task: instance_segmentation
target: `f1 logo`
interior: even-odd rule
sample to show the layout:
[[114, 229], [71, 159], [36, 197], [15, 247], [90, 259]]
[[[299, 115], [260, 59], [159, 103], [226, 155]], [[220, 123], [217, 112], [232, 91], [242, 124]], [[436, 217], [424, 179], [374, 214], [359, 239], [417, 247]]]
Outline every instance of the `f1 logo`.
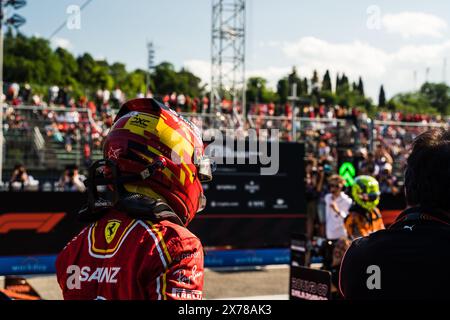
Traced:
[[0, 234], [5, 234], [11, 231], [16, 230], [34, 230], [38, 233], [47, 233], [53, 229], [64, 217], [67, 214], [63, 212], [59, 212], [55, 213], [6, 213], [0, 216]]

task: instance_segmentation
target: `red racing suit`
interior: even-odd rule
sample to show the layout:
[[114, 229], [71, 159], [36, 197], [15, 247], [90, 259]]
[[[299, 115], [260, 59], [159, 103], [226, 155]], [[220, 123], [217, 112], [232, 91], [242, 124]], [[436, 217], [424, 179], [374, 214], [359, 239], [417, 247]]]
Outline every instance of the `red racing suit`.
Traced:
[[156, 223], [132, 218], [112, 208], [108, 213], [99, 220], [85, 228], [81, 233], [68, 243], [59, 255], [56, 261], [57, 280], [62, 290], [64, 299], [80, 299], [84, 300], [103, 299], [131, 299], [135, 300], [146, 299], [158, 300], [185, 299], [202, 299], [202, 294], [204, 270], [203, 265], [204, 261], [203, 250], [200, 240], [184, 227], [169, 221], [165, 220]]

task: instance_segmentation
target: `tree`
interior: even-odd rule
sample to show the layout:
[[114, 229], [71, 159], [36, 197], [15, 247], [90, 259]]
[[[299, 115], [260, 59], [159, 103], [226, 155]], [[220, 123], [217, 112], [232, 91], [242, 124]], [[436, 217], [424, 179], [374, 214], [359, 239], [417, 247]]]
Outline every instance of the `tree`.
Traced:
[[90, 54], [86, 53], [81, 56], [80, 56], [76, 59], [78, 66], [78, 71], [76, 75], [77, 80], [85, 86], [92, 88], [96, 85], [95, 81], [92, 77], [94, 73], [96, 67], [96, 63], [92, 56]]
[[430, 103], [426, 97], [419, 92], [412, 92], [414, 93], [408, 92], [410, 93], [404, 93], [395, 95], [389, 102], [388, 104], [392, 106], [393, 109], [407, 113], [419, 113], [436, 114], [439, 112], [429, 104]]
[[281, 103], [285, 103], [287, 102], [287, 98], [289, 95], [289, 82], [287, 77], [283, 77], [285, 78], [280, 79], [277, 84], [277, 92], [279, 99], [279, 100]]
[[[5, 82], [29, 83], [35, 88], [39, 88], [39, 93], [46, 93], [49, 86], [55, 85], [62, 86], [70, 86], [78, 98], [81, 94], [93, 94], [99, 89], [106, 89], [110, 90], [119, 87], [128, 97], [133, 97], [138, 93], [144, 93], [148, 72], [140, 69], [128, 72], [124, 64], [120, 63], [109, 64], [106, 60], [95, 60], [88, 52], [77, 57], [63, 48], [52, 49], [48, 41], [44, 39], [35, 37], [27, 37], [21, 34], [14, 35], [10, 29], [5, 34], [5, 53], [4, 66]], [[171, 63], [163, 62], [156, 69], [150, 80], [150, 88], [160, 94], [166, 94], [174, 91], [193, 96], [199, 96], [205, 91], [200, 79], [188, 70], [182, 69], [177, 72]]]
[[267, 80], [263, 78], [259, 77], [252, 77], [248, 79], [247, 84], [246, 98], [249, 103], [257, 102], [262, 103], [274, 102], [278, 100], [277, 94], [272, 90], [267, 87]]
[[304, 78], [302, 82], [302, 94], [306, 96], [307, 94], [308, 96], [309, 89], [308, 82], [307, 78]]
[[56, 55], [59, 60], [60, 64], [63, 66], [61, 70], [61, 82], [58, 84], [65, 85], [75, 85], [77, 81], [76, 80], [76, 76], [78, 72], [78, 65], [76, 60], [71, 53], [66, 50], [62, 48], [57, 48], [55, 52]]
[[169, 94], [177, 89], [175, 85], [177, 75], [173, 65], [167, 62], [163, 62], [156, 66], [153, 78], [155, 83], [156, 91], [157, 92], [162, 95]]
[[386, 100], [385, 93], [383, 85], [381, 85], [379, 94], [378, 105], [380, 108], [385, 107], [386, 107]]
[[321, 90], [323, 91], [327, 91], [331, 92], [332, 90], [331, 78], [330, 77], [329, 70], [326, 70], [325, 74], [324, 75], [322, 83], [322, 87]]
[[313, 75], [311, 79], [311, 95], [317, 99], [319, 94], [319, 91], [320, 87], [318, 74], [316, 70], [314, 70], [313, 73]]
[[109, 66], [106, 60], [98, 60], [100, 61], [95, 61], [91, 82], [92, 89], [99, 88], [103, 89], [112, 90], [114, 87], [114, 80], [110, 74]]
[[363, 97], [365, 96], [364, 89], [364, 87], [363, 82], [361, 77], [359, 77], [358, 86], [357, 84], [357, 89], [360, 95]]
[[28, 38], [20, 33], [14, 36], [10, 29], [5, 35], [4, 49], [4, 80], [7, 82], [32, 83], [45, 84], [50, 82], [54, 84], [61, 82], [61, 74], [63, 66], [56, 55], [52, 50], [47, 40], [35, 37]]
[[291, 95], [294, 83], [297, 84], [297, 95], [302, 94], [307, 94], [307, 89], [305, 90], [306, 89], [302, 86], [302, 82], [299, 76], [298, 75], [296, 67], [295, 66], [292, 68], [292, 72], [288, 75], [289, 89], [289, 95]]
[[109, 73], [111, 76], [115, 81], [115, 86], [121, 87], [124, 86], [127, 79], [128, 74], [125, 64], [116, 62], [109, 66]]
[[338, 72], [336, 75], [336, 79], [335, 94], [337, 95], [340, 90], [341, 86], [341, 80]]
[[340, 87], [341, 93], [345, 93], [349, 91], [349, 80], [347, 76], [346, 76], [344, 72], [343, 74], [340, 81]]
[[319, 88], [319, 79], [318, 75], [317, 70], [314, 70], [313, 73], [313, 75], [311, 79], [311, 85], [314, 91], [315, 88]]
[[125, 82], [121, 88], [122, 91], [129, 97], [136, 97], [136, 95], [140, 93], [144, 93], [146, 90], [146, 71], [139, 69], [137, 69], [127, 75]]
[[429, 102], [432, 107], [442, 114], [450, 114], [450, 88], [444, 83], [430, 83], [426, 82], [428, 83], [423, 84], [420, 90], [420, 94], [424, 96]]
[[177, 74], [177, 90], [182, 93], [189, 96], [194, 97], [198, 97], [202, 95], [205, 87], [201, 85], [201, 79], [193, 74], [193, 73], [186, 69], [182, 68]]

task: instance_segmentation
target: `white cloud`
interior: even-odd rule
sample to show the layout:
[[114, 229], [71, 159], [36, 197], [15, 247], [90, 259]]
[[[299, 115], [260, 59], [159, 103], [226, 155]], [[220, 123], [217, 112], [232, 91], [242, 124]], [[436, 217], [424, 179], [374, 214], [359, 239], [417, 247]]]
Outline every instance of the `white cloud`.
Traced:
[[73, 44], [68, 40], [69, 39], [56, 37], [51, 40], [52, 45], [56, 48], [59, 47], [60, 47], [64, 49], [69, 50], [73, 49]]
[[196, 59], [190, 59], [192, 60], [188, 60], [184, 61], [183, 66], [185, 68], [193, 73], [197, 76], [201, 78], [204, 83], [209, 82], [210, 82], [211, 69], [211, 65], [209, 61], [202, 60]]
[[293, 43], [285, 43], [282, 48], [285, 55], [303, 69], [310, 73], [315, 69], [322, 71], [328, 70], [336, 72], [346, 72], [349, 76], [369, 75], [378, 77], [382, 75], [386, 72], [386, 63], [390, 57], [382, 50], [375, 48], [366, 43], [356, 41], [349, 43], [332, 43], [312, 37], [305, 37]]
[[391, 52], [357, 41], [346, 43], [334, 43], [311, 37], [306, 37], [292, 43], [284, 43], [283, 52], [290, 61], [297, 66], [300, 72], [309, 77], [316, 68], [322, 75], [328, 68], [332, 73], [332, 77], [335, 77], [337, 72], [345, 72], [351, 80], [356, 80], [360, 76], [364, 79], [366, 93], [376, 101], [378, 94], [379, 86], [383, 83], [388, 95], [391, 96], [399, 92], [412, 90], [414, 86], [413, 74], [416, 70], [418, 75], [417, 86], [425, 80], [425, 69], [430, 68], [429, 80], [437, 82], [442, 81], [442, 67], [444, 57], [450, 56], [450, 40], [445, 41], [438, 44], [426, 45], [409, 45], [401, 47], [395, 51]]
[[[425, 68], [430, 68], [428, 81], [442, 82], [442, 69], [444, 57], [450, 57], [450, 39], [437, 44], [421, 45], [406, 45], [392, 52], [375, 47], [367, 43], [359, 41], [340, 43], [335, 43], [312, 37], [304, 37], [295, 42], [285, 43], [281, 46], [282, 53], [285, 55], [284, 66], [274, 66], [269, 64], [265, 67], [248, 69], [246, 73], [247, 77], [260, 76], [268, 80], [268, 86], [276, 88], [277, 81], [288, 74], [295, 64], [301, 77], [311, 78], [313, 71], [317, 70], [321, 78], [326, 70], [330, 70], [333, 83], [337, 73], [345, 72], [351, 81], [357, 81], [359, 76], [363, 78], [366, 94], [377, 102], [380, 85], [384, 85], [388, 98], [397, 93], [414, 89], [413, 73], [417, 70], [417, 86], [425, 81]], [[183, 65], [201, 78], [206, 83], [210, 83], [210, 62], [203, 60], [187, 60]]]
[[388, 33], [399, 34], [406, 39], [419, 36], [438, 38], [442, 38], [447, 30], [448, 26], [446, 21], [434, 15], [420, 12], [403, 12], [395, 14], [390, 13], [382, 16], [382, 25]]

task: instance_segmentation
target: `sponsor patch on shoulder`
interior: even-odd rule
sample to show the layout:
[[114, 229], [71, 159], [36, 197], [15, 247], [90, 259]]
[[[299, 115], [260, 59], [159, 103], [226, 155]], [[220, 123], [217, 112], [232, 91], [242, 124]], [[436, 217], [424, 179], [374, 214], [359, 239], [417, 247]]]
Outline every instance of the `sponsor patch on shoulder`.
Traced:
[[181, 299], [198, 300], [202, 300], [202, 291], [196, 290], [190, 290], [177, 288], [173, 288], [172, 291], [172, 295], [177, 298]]

